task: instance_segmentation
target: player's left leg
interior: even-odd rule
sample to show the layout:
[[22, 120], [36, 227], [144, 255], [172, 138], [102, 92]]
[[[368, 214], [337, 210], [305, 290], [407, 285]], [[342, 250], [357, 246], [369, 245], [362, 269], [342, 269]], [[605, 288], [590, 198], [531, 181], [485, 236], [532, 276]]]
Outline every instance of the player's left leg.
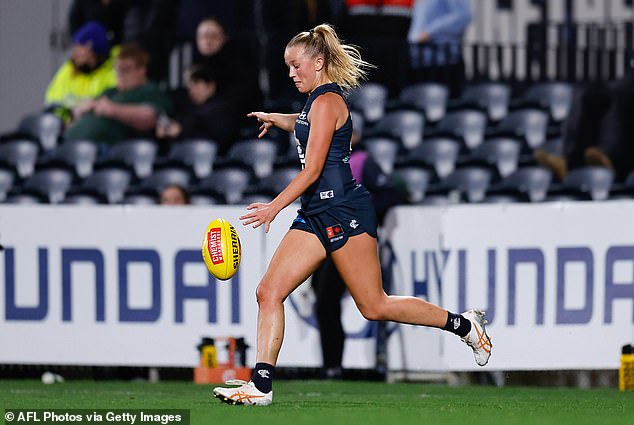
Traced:
[[346, 244], [332, 253], [332, 258], [362, 315], [369, 320], [388, 320], [403, 323], [434, 327], [444, 329], [457, 334], [473, 349], [478, 365], [485, 365], [491, 353], [491, 342], [484, 329], [484, 320], [481, 312], [467, 312], [464, 316], [451, 313], [436, 305], [416, 297], [406, 296], [388, 296], [383, 289], [377, 243], [376, 239], [364, 233], [349, 238]]

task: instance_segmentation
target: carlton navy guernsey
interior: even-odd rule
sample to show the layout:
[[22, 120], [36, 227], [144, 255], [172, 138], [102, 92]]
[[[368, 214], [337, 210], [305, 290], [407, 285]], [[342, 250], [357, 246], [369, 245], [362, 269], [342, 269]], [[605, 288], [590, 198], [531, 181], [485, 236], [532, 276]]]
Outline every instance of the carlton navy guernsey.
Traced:
[[[301, 204], [302, 212], [307, 215], [317, 214], [333, 206], [349, 201], [370, 196], [366, 189], [361, 186], [354, 180], [349, 163], [348, 163], [351, 151], [352, 121], [349, 115], [345, 124], [334, 132], [323, 170], [320, 176], [304, 193], [301, 197]], [[295, 127], [295, 135], [298, 141], [297, 148], [302, 168], [305, 164], [305, 154], [310, 132], [310, 124], [307, 119], [312, 104], [318, 96], [331, 92], [339, 94], [347, 102], [344, 93], [337, 83], [328, 83], [318, 87], [309, 95], [304, 107], [296, 120]]]

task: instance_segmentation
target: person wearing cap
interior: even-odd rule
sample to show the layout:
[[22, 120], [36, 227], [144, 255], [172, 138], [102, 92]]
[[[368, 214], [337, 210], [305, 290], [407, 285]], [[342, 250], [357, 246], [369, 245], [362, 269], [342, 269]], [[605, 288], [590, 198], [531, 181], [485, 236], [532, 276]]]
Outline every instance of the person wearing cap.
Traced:
[[107, 30], [102, 24], [95, 21], [89, 21], [73, 34], [72, 41], [73, 41], [71, 57], [60, 67], [49, 84], [45, 96], [45, 104], [49, 106], [53, 105], [71, 109], [82, 101], [95, 97], [107, 89], [116, 86], [116, 75], [114, 67], [114, 59], [117, 49], [111, 49], [107, 36]]

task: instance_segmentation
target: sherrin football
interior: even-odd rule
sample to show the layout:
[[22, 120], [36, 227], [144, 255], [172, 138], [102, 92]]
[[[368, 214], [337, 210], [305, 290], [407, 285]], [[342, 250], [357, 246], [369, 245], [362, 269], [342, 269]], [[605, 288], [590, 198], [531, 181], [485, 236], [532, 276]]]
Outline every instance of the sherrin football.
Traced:
[[221, 218], [215, 218], [207, 227], [205, 231], [202, 246], [202, 255], [209, 272], [219, 280], [226, 280], [231, 278], [236, 272], [240, 264], [241, 258], [241, 246], [238, 234], [236, 230], [228, 221]]

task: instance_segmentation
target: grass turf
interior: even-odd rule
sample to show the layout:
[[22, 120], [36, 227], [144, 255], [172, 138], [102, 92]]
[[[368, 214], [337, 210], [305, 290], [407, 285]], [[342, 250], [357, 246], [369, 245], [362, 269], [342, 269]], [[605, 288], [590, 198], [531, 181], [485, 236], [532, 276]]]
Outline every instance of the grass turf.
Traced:
[[448, 386], [409, 383], [391, 384], [374, 382], [292, 381], [279, 380], [275, 383], [274, 404], [268, 407], [229, 406], [211, 397], [211, 386], [180, 382], [163, 382], [156, 384], [141, 382], [112, 382], [72, 381], [59, 384], [45, 385], [37, 381], [17, 380], [0, 380], [0, 404], [3, 409], [184, 409], [190, 410], [191, 424], [225, 424], [282, 425], [323, 424], [327, 425], [456, 424], [465, 425], [488, 424], [537, 424], [542, 425], [625, 424], [634, 421], [634, 392], [622, 393], [615, 389], [580, 390], [567, 388], [485, 387], [471, 386], [453, 388]]

